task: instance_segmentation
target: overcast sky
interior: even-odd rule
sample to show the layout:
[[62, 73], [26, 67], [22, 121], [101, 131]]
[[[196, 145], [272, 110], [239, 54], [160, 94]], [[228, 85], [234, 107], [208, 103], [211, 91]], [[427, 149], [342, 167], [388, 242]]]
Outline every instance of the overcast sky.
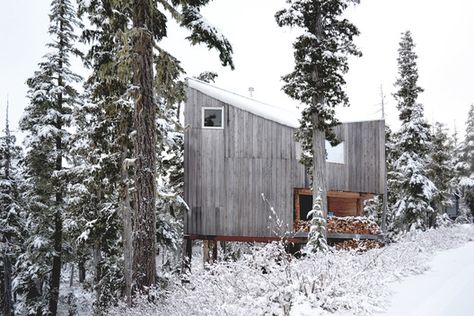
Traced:
[[[361, 34], [356, 41], [363, 53], [363, 58], [351, 58], [346, 90], [350, 99], [351, 107], [338, 111], [341, 120], [348, 121], [380, 118], [381, 85], [385, 95], [387, 122], [394, 127], [398, 127], [396, 105], [392, 97], [397, 71], [396, 57], [401, 32], [411, 29], [416, 45], [420, 78], [419, 83], [425, 90], [419, 100], [425, 107], [425, 116], [430, 121], [441, 121], [453, 129], [455, 122], [459, 132], [464, 133], [465, 123], [469, 105], [474, 102], [474, 89], [472, 77], [474, 73], [474, 0], [362, 0], [361, 4], [349, 9], [347, 16], [359, 27]], [[202, 47], [190, 47], [188, 42], [183, 39], [188, 33], [178, 29], [174, 23], [169, 26], [169, 38], [161, 44], [181, 60], [189, 76], [194, 76], [206, 70], [220, 73], [215, 85], [246, 95], [250, 86], [255, 88], [254, 97], [265, 102], [282, 106], [295, 105], [281, 91], [281, 76], [291, 71], [293, 67], [293, 51], [292, 47], [297, 31], [277, 27], [274, 18], [274, 13], [285, 6], [285, 0], [214, 0], [202, 13], [227, 36], [234, 48], [235, 71], [220, 67], [217, 53]], [[4, 127], [4, 115], [7, 96], [9, 94], [11, 124], [15, 127], [27, 102], [25, 81], [33, 73], [46, 50], [49, 4], [49, 0], [0, 0], [0, 72], [0, 127]]]

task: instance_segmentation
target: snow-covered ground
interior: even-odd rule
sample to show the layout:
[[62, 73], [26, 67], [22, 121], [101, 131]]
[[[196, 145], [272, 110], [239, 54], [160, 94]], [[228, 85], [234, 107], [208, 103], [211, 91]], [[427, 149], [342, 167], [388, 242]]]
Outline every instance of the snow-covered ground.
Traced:
[[474, 315], [474, 303], [472, 299], [474, 288], [474, 242], [470, 242], [459, 248], [438, 252], [429, 265], [430, 269], [421, 275], [412, 276], [400, 282], [395, 283], [390, 286], [395, 295], [390, 299], [390, 308], [382, 315], [387, 316], [418, 316], [422, 315], [439, 316], [469, 316]]
[[273, 244], [258, 248], [235, 262], [221, 262], [203, 270], [200, 264], [195, 265], [187, 283], [182, 284], [179, 279], [171, 280], [166, 290], [158, 293], [157, 305], [151, 304], [145, 300], [132, 310], [117, 308], [111, 311], [111, 315], [292, 315], [345, 315], [444, 315], [442, 311], [450, 311], [449, 315], [463, 315], [467, 304], [460, 304], [471, 292], [467, 290], [472, 284], [474, 249], [474, 228], [471, 224], [421, 232], [410, 233], [397, 242], [383, 248], [362, 253], [338, 251], [327, 254], [309, 255], [299, 260], [286, 255], [281, 246]]

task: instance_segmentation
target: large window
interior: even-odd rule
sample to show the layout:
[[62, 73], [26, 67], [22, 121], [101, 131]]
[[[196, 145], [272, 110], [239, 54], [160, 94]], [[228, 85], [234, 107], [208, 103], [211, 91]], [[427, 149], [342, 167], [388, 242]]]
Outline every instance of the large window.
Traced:
[[223, 108], [209, 107], [203, 107], [202, 110], [202, 116], [203, 120], [202, 125], [203, 128], [218, 129], [222, 129], [223, 127], [223, 120], [224, 122], [223, 113]]
[[327, 153], [327, 162], [344, 164], [344, 142], [339, 143], [337, 146], [332, 146], [327, 140], [325, 146]]

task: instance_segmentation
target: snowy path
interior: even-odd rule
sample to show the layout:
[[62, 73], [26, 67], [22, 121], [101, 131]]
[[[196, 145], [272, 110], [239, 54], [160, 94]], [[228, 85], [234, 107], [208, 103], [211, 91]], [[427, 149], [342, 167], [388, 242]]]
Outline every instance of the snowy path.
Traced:
[[474, 304], [472, 300], [474, 293], [474, 242], [470, 242], [461, 247], [441, 252], [435, 255], [430, 265], [430, 269], [423, 274], [410, 277], [392, 285], [391, 288], [394, 291], [388, 311], [380, 316], [416, 316], [426, 315], [435, 316], [449, 316], [453, 315], [460, 316], [474, 315]]

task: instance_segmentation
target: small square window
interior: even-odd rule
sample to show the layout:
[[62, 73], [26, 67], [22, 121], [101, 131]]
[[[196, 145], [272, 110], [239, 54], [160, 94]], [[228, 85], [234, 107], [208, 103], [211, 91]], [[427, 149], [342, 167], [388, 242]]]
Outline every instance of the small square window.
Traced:
[[333, 147], [326, 139], [325, 149], [326, 147], [327, 155], [327, 162], [335, 163], [344, 164], [344, 142], [341, 142], [337, 145]]
[[203, 128], [209, 128], [222, 129], [223, 127], [223, 108], [216, 108], [204, 107], [202, 111], [203, 122], [202, 125]]

